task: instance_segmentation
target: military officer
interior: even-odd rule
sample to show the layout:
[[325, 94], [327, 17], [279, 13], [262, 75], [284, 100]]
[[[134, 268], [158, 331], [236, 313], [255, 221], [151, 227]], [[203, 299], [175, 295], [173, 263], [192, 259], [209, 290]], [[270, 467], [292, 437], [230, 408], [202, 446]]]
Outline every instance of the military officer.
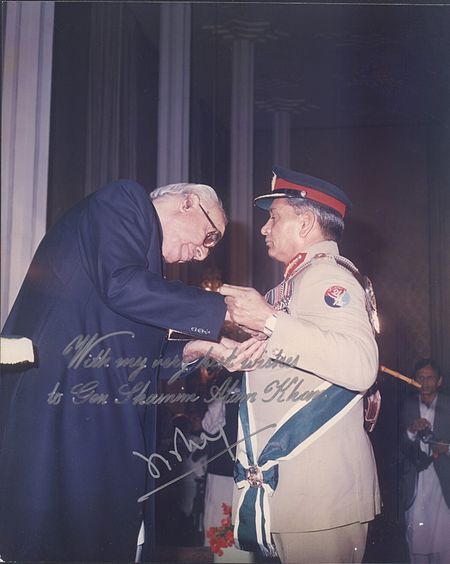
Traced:
[[339, 255], [338, 245], [344, 226], [343, 217], [352, 204], [343, 191], [328, 182], [280, 167], [273, 167], [272, 192], [255, 198], [255, 205], [269, 212], [269, 217], [261, 232], [265, 239], [269, 256], [285, 265], [284, 280], [264, 298], [255, 289], [226, 285], [221, 288], [232, 320], [252, 331], [265, 333], [267, 340], [266, 358], [261, 359], [260, 366], [244, 378], [244, 392], [253, 399], [240, 404], [238, 449], [235, 476], [236, 485], [233, 511], [237, 544], [246, 551], [259, 550], [270, 557], [277, 553], [283, 563], [320, 562], [360, 562], [364, 553], [368, 523], [380, 510], [379, 492], [374, 455], [363, 425], [363, 393], [375, 382], [378, 366], [378, 353], [373, 331], [374, 319], [369, 283], [350, 261]]

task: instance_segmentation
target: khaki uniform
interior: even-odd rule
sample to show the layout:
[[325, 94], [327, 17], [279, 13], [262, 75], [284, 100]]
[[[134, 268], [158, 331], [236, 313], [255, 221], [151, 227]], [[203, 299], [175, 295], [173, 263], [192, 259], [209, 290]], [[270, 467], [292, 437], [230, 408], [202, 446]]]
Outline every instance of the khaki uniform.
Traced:
[[[354, 276], [328, 256], [317, 258], [293, 279], [293, 289], [287, 313], [279, 311], [275, 328], [267, 343], [267, 357], [279, 360], [273, 367], [257, 369], [247, 374], [247, 393], [255, 393], [251, 405], [256, 430], [278, 422], [293, 405], [293, 401], [306, 401], [324, 380], [351, 390], [362, 392], [351, 409], [328, 430], [296, 457], [279, 463], [279, 484], [270, 500], [271, 533], [286, 533], [319, 531], [372, 520], [381, 509], [375, 461], [371, 445], [363, 426], [363, 393], [374, 383], [378, 369], [378, 351], [365, 307], [364, 291]], [[309, 247], [305, 261], [323, 253], [334, 255], [340, 254], [335, 242], [325, 241]], [[257, 455], [261, 452], [273, 431], [269, 429], [257, 435]], [[289, 552], [293, 562], [301, 562], [301, 554], [292, 556], [292, 546]], [[240, 493], [235, 487], [234, 510]], [[334, 559], [337, 563], [340, 557], [338, 547]], [[237, 448], [246, 448], [242, 441]], [[317, 534], [314, 542], [317, 547]]]

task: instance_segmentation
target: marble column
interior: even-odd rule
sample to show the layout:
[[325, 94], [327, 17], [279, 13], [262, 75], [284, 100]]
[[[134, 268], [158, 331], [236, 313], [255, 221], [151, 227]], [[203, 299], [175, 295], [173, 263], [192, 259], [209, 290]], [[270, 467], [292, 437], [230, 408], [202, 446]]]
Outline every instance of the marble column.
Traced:
[[230, 189], [229, 228], [230, 236], [228, 281], [235, 284], [251, 286], [253, 282], [253, 176], [255, 83], [254, 70], [255, 44], [275, 40], [286, 34], [273, 29], [270, 21], [252, 21], [236, 19], [202, 26], [204, 30], [208, 30], [231, 45], [232, 55], [232, 81], [230, 137], [231, 142], [230, 153], [231, 157], [230, 168]]
[[[299, 101], [282, 95], [277, 89], [290, 87], [289, 83], [278, 84], [277, 82], [271, 85], [272, 94], [269, 90], [267, 86], [261, 94], [265, 97], [258, 99], [256, 105], [260, 111], [264, 111], [271, 114], [273, 126], [272, 139], [272, 164], [283, 166], [289, 169], [291, 160], [291, 121], [292, 115], [296, 110]], [[270, 282], [273, 287], [282, 281], [284, 270], [284, 265], [279, 262], [271, 260], [270, 274], [271, 278]]]
[[256, 102], [257, 109], [271, 115], [273, 126], [273, 148], [272, 153], [273, 163], [288, 168], [290, 167], [291, 155], [291, 127], [292, 115], [298, 112], [298, 108], [303, 101], [288, 97], [278, 94], [277, 90], [282, 88], [286, 89], [291, 86], [289, 83], [282, 83], [281, 87], [276, 80], [269, 88], [275, 93], [268, 92], [269, 87], [260, 88], [259, 96]]
[[252, 286], [252, 271], [253, 259], [252, 255], [253, 223], [253, 175], [254, 115], [254, 44], [252, 40], [238, 38], [233, 40], [232, 47], [232, 90], [231, 121], [230, 206], [231, 240], [229, 263], [229, 277], [231, 283], [248, 286]]
[[179, 182], [187, 182], [189, 177], [189, 124], [190, 102], [190, 60], [191, 38], [191, 7], [189, 3], [162, 3], [160, 7], [160, 60], [159, 83], [158, 126], [157, 179], [157, 186]]
[[47, 191], [48, 175], [53, 26], [54, 18], [54, 1], [34, 2], [7, 2], [3, 57], [2, 113], [2, 164], [1, 181], [2, 185], [1, 302], [2, 325], [12, 305], [37, 247], [46, 230]]
[[[189, 3], [181, 4], [162, 3], [160, 7], [160, 31], [158, 131], [157, 168], [157, 187], [172, 183], [189, 182], [190, 73], [191, 29], [191, 7]], [[167, 267], [167, 274], [169, 278], [182, 280], [188, 282], [189, 278], [187, 265], [174, 265]]]

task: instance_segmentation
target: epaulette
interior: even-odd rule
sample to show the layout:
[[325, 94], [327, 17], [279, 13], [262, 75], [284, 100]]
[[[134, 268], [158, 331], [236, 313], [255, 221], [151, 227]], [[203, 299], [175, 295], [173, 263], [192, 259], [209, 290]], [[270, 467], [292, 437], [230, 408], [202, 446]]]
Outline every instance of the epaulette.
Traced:
[[317, 253], [310, 259], [299, 267], [293, 274], [291, 278], [305, 271], [310, 266], [314, 264], [317, 260], [328, 259], [333, 260], [337, 265], [342, 267], [351, 273], [356, 279], [363, 289], [365, 298], [365, 306], [374, 334], [378, 334], [380, 331], [376, 300], [371, 280], [366, 275], [362, 275], [355, 265], [348, 259], [339, 255], [334, 255], [327, 253]]

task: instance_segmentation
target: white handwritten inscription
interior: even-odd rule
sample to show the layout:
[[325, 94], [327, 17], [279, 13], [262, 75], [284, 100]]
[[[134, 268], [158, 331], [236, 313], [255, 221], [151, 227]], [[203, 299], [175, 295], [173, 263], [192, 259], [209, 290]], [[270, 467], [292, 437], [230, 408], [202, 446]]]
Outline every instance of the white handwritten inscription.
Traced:
[[[136, 335], [131, 331], [117, 331], [101, 336], [97, 333], [90, 335], [80, 334], [69, 342], [61, 353], [69, 359], [67, 367], [74, 370], [79, 369], [131, 369], [126, 382], [112, 392], [109, 386], [107, 391], [100, 389], [104, 382], [96, 379], [85, 382], [79, 382], [68, 389], [60, 382], [56, 382], [53, 388], [47, 395], [47, 404], [54, 406], [59, 405], [65, 393], [70, 396], [74, 405], [88, 404], [101, 406], [108, 404], [110, 400], [118, 406], [129, 402], [135, 405], [147, 405], [169, 403], [192, 403], [201, 399], [196, 394], [176, 393], [157, 394], [152, 392], [150, 378], [134, 382], [136, 378], [145, 368], [181, 368], [169, 378], [169, 385], [187, 370], [179, 356], [155, 359], [149, 367], [148, 357], [142, 356], [113, 358], [111, 348], [105, 344], [106, 339], [117, 336], [125, 336], [133, 339]], [[303, 383], [302, 379], [295, 377], [282, 380], [273, 380], [264, 390], [264, 402], [275, 401], [279, 402], [290, 401], [309, 401], [317, 392], [299, 390]], [[255, 402], [257, 393], [241, 394], [239, 382], [229, 377], [220, 386], [214, 385], [209, 389], [209, 397], [202, 399], [206, 404], [219, 399], [225, 403]], [[283, 357], [283, 351], [278, 351], [275, 357], [255, 362], [255, 366], [243, 365], [242, 369], [259, 368], [297, 367], [299, 357]], [[217, 366], [217, 362], [206, 355], [196, 364], [195, 368]], [[236, 355], [235, 349], [227, 360], [231, 361]]]
[[[199, 443], [186, 438], [179, 428], [175, 429], [173, 440], [173, 448], [169, 452], [179, 463], [183, 459], [179, 452], [178, 439], [182, 441], [187, 450], [191, 453], [197, 450], [202, 450], [207, 446], [208, 442], [214, 442], [223, 439], [226, 448], [206, 461], [208, 463], [218, 458], [228, 452], [234, 462], [235, 458], [231, 449], [241, 442], [252, 436], [271, 428], [276, 427], [275, 422], [231, 444], [229, 444], [222, 426], [217, 434], [209, 436], [202, 432], [199, 438]], [[172, 464], [170, 460], [156, 452], [147, 457], [133, 450], [132, 454], [140, 458], [146, 462], [149, 474], [154, 478], [159, 478], [161, 474], [154, 461], [160, 461], [170, 472], [172, 469]], [[196, 470], [193, 469], [160, 486], [138, 498], [137, 502], [143, 502], [155, 493], [184, 478]]]
[[78, 335], [66, 346], [62, 352], [63, 356], [71, 356], [68, 368], [76, 369], [80, 367], [87, 369], [108, 368], [112, 365], [116, 368], [130, 368], [132, 370], [128, 376], [128, 381], [133, 381], [141, 371], [145, 369], [148, 361], [147, 357], [138, 356], [136, 357], [120, 357], [116, 359], [111, 358], [111, 347], [103, 348], [94, 356], [93, 353], [94, 348], [104, 344], [104, 341], [108, 338], [120, 335], [126, 335], [135, 339], [135, 334], [130, 331], [116, 331], [100, 337], [98, 333], [91, 335]]

